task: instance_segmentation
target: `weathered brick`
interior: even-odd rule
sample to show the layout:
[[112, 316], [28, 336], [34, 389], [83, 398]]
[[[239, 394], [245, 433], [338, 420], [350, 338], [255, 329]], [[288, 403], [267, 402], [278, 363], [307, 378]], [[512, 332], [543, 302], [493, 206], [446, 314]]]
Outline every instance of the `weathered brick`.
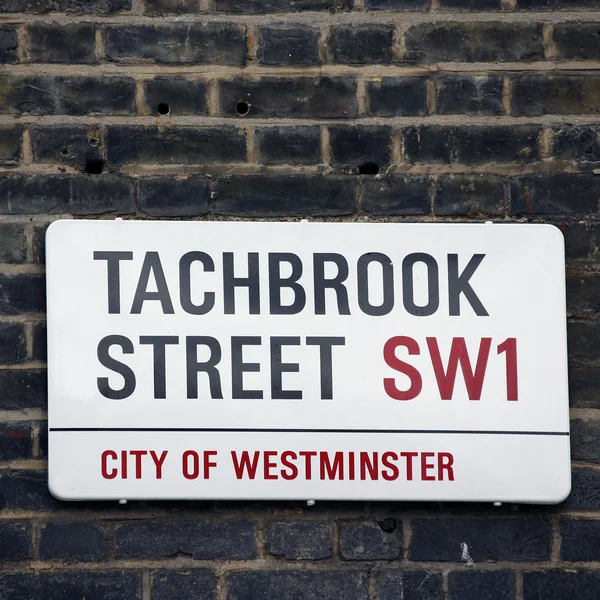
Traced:
[[217, 193], [213, 206], [213, 214], [232, 216], [260, 216], [264, 217], [285, 216], [338, 216], [354, 214], [357, 209], [356, 181], [343, 177], [314, 175], [310, 176], [294, 175], [257, 175], [255, 176], [235, 176], [218, 179], [217, 184]]
[[377, 596], [378, 600], [443, 600], [444, 596], [442, 589], [442, 577], [440, 573], [436, 573], [424, 571], [408, 571], [397, 569], [390, 569], [374, 573], [374, 585], [377, 592]]
[[232, 573], [228, 578], [228, 600], [255, 600], [259, 598], [263, 600], [296, 600], [300, 598], [327, 598], [327, 600], [368, 600], [368, 576], [366, 572], [346, 571], [242, 571]]
[[468, 175], [459, 174], [455, 175], [440, 175], [435, 182], [434, 211], [437, 216], [469, 216], [473, 217], [486, 216], [503, 216], [506, 211], [506, 204], [504, 196], [504, 185], [502, 177], [491, 175]]
[[504, 600], [515, 600], [516, 594], [515, 573], [508, 571], [492, 571], [471, 570], [467, 571], [458, 571], [450, 572], [448, 580], [448, 596], [449, 600], [495, 600], [501, 598]]
[[27, 358], [27, 343], [23, 324], [13, 323], [0, 323], [0, 364], [15, 364], [21, 362]]
[[45, 264], [45, 238], [47, 227], [35, 227], [33, 233], [33, 238], [32, 242], [33, 248], [33, 259], [34, 263]]
[[11, 126], [0, 126], [0, 166], [14, 166], [20, 164], [22, 127], [9, 125]]
[[133, 180], [125, 176], [106, 174], [101, 176], [79, 175], [15, 175], [0, 177], [0, 214], [17, 214], [68, 213], [76, 215], [97, 215], [106, 213], [127, 214], [135, 211], [135, 192]]
[[345, 170], [349, 169], [358, 174], [360, 166], [366, 163], [372, 163], [377, 166], [377, 171], [390, 165], [391, 159], [391, 127], [383, 126], [376, 127], [370, 126], [356, 126], [352, 127], [333, 127], [329, 129], [330, 136], [331, 156], [332, 164]]
[[3, 12], [32, 13], [63, 12], [78, 13], [111, 14], [131, 9], [131, 0], [3, 0], [2, 8]]
[[585, 8], [597, 8], [597, 0], [519, 0], [517, 8], [527, 10], [549, 10], [562, 9]]
[[363, 182], [363, 209], [365, 213], [375, 216], [387, 216], [426, 215], [431, 214], [431, 203], [429, 195], [429, 180], [422, 176], [387, 175], [380, 178], [365, 178]]
[[107, 572], [89, 571], [69, 571], [65, 572], [49, 571], [43, 571], [37, 574], [27, 573], [4, 574], [0, 579], [0, 597], [13, 600], [79, 600], [83, 598], [87, 600], [142, 600], [142, 574], [131, 571], [111, 571]]
[[203, 177], [190, 176], [184, 179], [178, 179], [171, 177], [154, 176], [140, 179], [140, 208], [146, 215], [163, 217], [168, 216], [197, 216], [206, 214], [208, 211], [209, 193], [207, 179]]
[[600, 573], [594, 571], [557, 569], [548, 571], [528, 572], [523, 573], [523, 600], [563, 600], [567, 599], [588, 600], [597, 600], [597, 592], [600, 586]]
[[132, 78], [114, 75], [99, 77], [72, 77], [26, 76], [2, 74], [0, 78], [0, 112], [7, 114], [52, 115], [71, 115], [75, 116], [92, 115], [129, 115], [135, 113], [135, 82]]
[[401, 11], [412, 10], [426, 10], [430, 8], [431, 0], [365, 0], [365, 8], [372, 10], [397, 10]]
[[[0, 425], [0, 461], [30, 458], [32, 453], [31, 429], [29, 423], [6, 423]], [[2, 557], [2, 552], [4, 543], [0, 527], [0, 537], [3, 541], [0, 545], [0, 560]]]
[[40, 525], [40, 537], [39, 554], [41, 560], [92, 561], [98, 561], [105, 560], [108, 556], [108, 541], [107, 536], [95, 523], [79, 522], [48, 522]]
[[589, 519], [561, 519], [559, 522], [559, 528], [561, 538], [560, 555], [561, 560], [573, 562], [590, 562], [600, 560], [600, 521]]
[[545, 75], [530, 74], [515, 76], [512, 81], [512, 91], [511, 98], [513, 115], [539, 116], [544, 114], [575, 115], [588, 115], [597, 114], [600, 110], [600, 78], [591, 76], [579, 75]]
[[46, 408], [47, 402], [47, 380], [46, 371], [2, 370], [0, 373], [0, 409], [5, 410], [21, 410], [29, 408]]
[[144, 88], [147, 107], [150, 114], [164, 114], [165, 103], [168, 107], [168, 114], [173, 116], [184, 115], [207, 115], [207, 100], [206, 96], [208, 87], [205, 80], [191, 79], [180, 76], [173, 77], [167, 76], [159, 76], [144, 82]]
[[351, 78], [333, 78], [321, 77], [317, 78], [299, 77], [295, 79], [264, 77], [257, 80], [238, 78], [228, 81], [221, 81], [219, 85], [220, 111], [221, 116], [239, 116], [240, 103], [247, 103], [249, 109], [247, 113], [253, 117], [327, 118], [351, 118], [357, 116], [358, 108], [356, 96], [356, 80]]
[[318, 48], [319, 29], [306, 25], [273, 24], [259, 27], [259, 34], [258, 63], [266, 65], [315, 65], [320, 63]]
[[560, 224], [560, 228], [564, 235], [565, 241], [565, 252], [567, 260], [575, 260], [597, 261], [600, 257], [600, 225], [595, 223], [583, 222], [567, 223], [566, 221]]
[[10, 315], [31, 312], [43, 312], [45, 309], [45, 278], [41, 275], [16, 275], [12, 276], [0, 275], [0, 314]]
[[371, 25], [342, 25], [332, 27], [329, 39], [329, 51], [333, 62], [345, 64], [390, 64], [393, 60], [393, 42], [394, 28], [390, 25], [369, 24]]
[[16, 26], [12, 25], [2, 25], [0, 28], [0, 64], [13, 64], [18, 62], [18, 56], [17, 52], [18, 46], [18, 42]]
[[407, 30], [405, 38], [406, 48], [405, 60], [412, 62], [449, 62], [453, 61], [468, 62], [498, 62], [517, 61], [522, 62], [543, 60], [544, 54], [542, 25], [538, 23], [529, 24], [521, 23], [483, 23], [477, 22], [469, 23], [447, 22], [445, 23], [429, 23], [413, 25]]
[[[27, 470], [20, 472], [0, 472], [0, 510], [21, 510], [44, 511], [57, 507], [59, 503], [49, 494], [47, 473]], [[2, 596], [2, 586], [7, 575], [0, 578], [0, 598], [13, 598], [13, 596]], [[32, 598], [26, 594], [16, 598]]]
[[47, 357], [47, 339], [46, 324], [37, 324], [32, 326], [32, 335], [33, 339], [32, 357], [34, 359], [45, 361]]
[[515, 518], [487, 517], [489, 518], [455, 518], [451, 519], [417, 518], [411, 520], [412, 538], [409, 554], [410, 560], [425, 561], [444, 561], [457, 562], [463, 560], [467, 553], [475, 563], [506, 560], [515, 562], [548, 560], [550, 555], [552, 531], [550, 522], [546, 519], [525, 517]]
[[175, 598], [178, 600], [216, 600], [217, 594], [216, 586], [217, 580], [210, 570], [202, 569], [188, 572], [160, 571], [153, 573], [151, 577], [152, 587], [152, 600], [172, 600]]
[[34, 163], [67, 164], [83, 171], [87, 160], [102, 160], [101, 149], [103, 145], [102, 133], [98, 127], [74, 126], [34, 126], [29, 129]]
[[321, 162], [321, 139], [320, 128], [315, 126], [298, 126], [296, 127], [257, 127], [255, 132], [258, 155], [257, 160], [264, 164], [287, 164], [304, 165], [317, 164]]
[[600, 23], [563, 23], [555, 26], [553, 30], [553, 35], [557, 56], [566, 59], [576, 59], [587, 60], [600, 58]]
[[28, 26], [26, 30], [28, 43], [27, 50], [29, 58], [32, 62], [57, 63], [96, 63], [95, 42], [95, 25], [91, 23], [76, 23], [61, 25], [54, 23], [37, 23]]
[[19, 224], [4, 223], [0, 223], [0, 262], [5, 263], [22, 263], [26, 262], [27, 256], [27, 240], [25, 235], [23, 226]]
[[580, 317], [590, 317], [595, 318], [600, 310], [600, 274], [592, 273], [587, 274], [579, 273], [567, 273], [567, 311], [571, 316]]
[[593, 462], [600, 462], [600, 422], [594, 420], [572, 419], [570, 427], [571, 435], [571, 455], [573, 460]]
[[373, 81], [367, 81], [366, 86], [367, 114], [380, 117], [407, 116], [421, 116], [427, 114], [427, 96], [426, 85], [427, 77], [383, 77]]
[[116, 550], [118, 558], [132, 557], [139, 558], [157, 558], [171, 556], [179, 553], [190, 555], [195, 559], [204, 560], [221, 558], [226, 559], [247, 559], [254, 558], [256, 554], [255, 536], [255, 523], [246, 520], [238, 519], [233, 521], [211, 522], [189, 521], [138, 521], [119, 524], [116, 530]]
[[539, 142], [540, 128], [534, 125], [496, 126], [447, 126], [434, 125], [410, 127], [403, 130], [405, 153], [408, 161], [414, 163], [433, 163], [469, 165], [498, 162], [508, 162], [529, 163], [540, 159]]
[[305, 559], [316, 560], [332, 557], [332, 527], [329, 521], [295, 521], [289, 522], [281, 521], [272, 523], [267, 523], [264, 529], [265, 547], [266, 552], [270, 554], [283, 557], [288, 560], [301, 560]]
[[600, 369], [589, 367], [579, 367], [581, 368], [570, 367], [569, 372], [569, 396], [570, 406], [577, 408], [595, 408], [600, 409]]
[[392, 560], [401, 558], [403, 550], [402, 523], [396, 522], [390, 531], [385, 531], [376, 520], [346, 520], [339, 523], [340, 555], [345, 560], [374, 560], [379, 559]]
[[288, 0], [247, 0], [241, 4], [238, 0], [215, 0], [215, 10], [219, 12], [242, 13], [270, 13], [310, 11], [320, 11], [345, 10], [351, 8], [353, 4], [353, 0], [340, 0], [334, 4], [329, 0], [295, 0], [293, 3]]
[[510, 204], [510, 213], [514, 215], [554, 215], [563, 214], [568, 215], [597, 213], [600, 196], [600, 179], [591, 173], [575, 174], [567, 174], [559, 173], [554, 175], [531, 175], [512, 178], [510, 188], [511, 199]]
[[439, 0], [439, 4], [441, 8], [448, 9], [475, 10], [501, 10], [501, 5], [500, 0]]
[[500, 115], [504, 114], [503, 101], [503, 78], [495, 75], [485, 76], [450, 75], [437, 79], [436, 85], [436, 109], [439, 114]]
[[571, 492], [564, 505], [565, 509], [578, 510], [596, 510], [600, 509], [600, 470], [582, 467], [572, 467], [572, 487]]
[[144, 10], [145, 14], [150, 15], [183, 14], [198, 13], [200, 9], [199, 3], [195, 0], [145, 0], [144, 5]]
[[596, 360], [600, 354], [600, 326], [594, 322], [568, 322], [568, 340], [569, 358], [571, 362], [575, 361]]
[[600, 127], [593, 125], [578, 125], [566, 124], [554, 128], [553, 133], [553, 156], [560, 159], [574, 161], [582, 163], [595, 163], [600, 162], [600, 144], [598, 141], [598, 135], [600, 132]]
[[246, 141], [245, 132], [237, 127], [197, 127], [175, 126], [163, 127], [126, 125], [126, 126], [109, 126], [107, 136], [107, 161], [110, 166], [120, 166], [130, 164], [205, 164], [240, 162], [246, 161]]
[[142, 25], [108, 26], [104, 27], [104, 33], [106, 56], [108, 60], [130, 63], [151, 61], [160, 64], [210, 64], [243, 66], [246, 62], [245, 26], [234, 23], [226, 23], [211, 22], [207, 23], [172, 23], [168, 25]]
[[[29, 523], [22, 521], [4, 521], [0, 523], [0, 539], [2, 542], [0, 545], [0, 560], [6, 561], [11, 560], [19, 560], [32, 558], [32, 538], [31, 527]], [[0, 590], [2, 584], [0, 582]], [[9, 595], [4, 598], [9, 598]]]
[[48, 456], [48, 429], [47, 422], [43, 422], [40, 424], [39, 439], [39, 445], [40, 457], [43, 458]]

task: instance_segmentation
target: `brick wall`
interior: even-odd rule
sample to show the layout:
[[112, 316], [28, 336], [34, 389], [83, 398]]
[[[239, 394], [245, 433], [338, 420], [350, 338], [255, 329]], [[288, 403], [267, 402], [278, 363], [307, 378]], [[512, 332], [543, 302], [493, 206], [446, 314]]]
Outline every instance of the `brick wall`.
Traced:
[[[0, 291], [0, 597], [4, 600], [349, 600], [596, 600], [600, 595], [600, 326], [599, 200], [600, 196], [600, 2], [596, 0], [181, 0], [179, 0], [0, 0]], [[112, 218], [117, 215], [140, 218], [297, 218], [399, 221], [542, 221], [557, 224], [566, 235], [574, 490], [564, 505], [549, 507], [389, 503], [246, 503], [200, 502], [62, 503], [51, 498], [46, 488], [46, 417], [43, 238], [47, 224], [58, 217]]]

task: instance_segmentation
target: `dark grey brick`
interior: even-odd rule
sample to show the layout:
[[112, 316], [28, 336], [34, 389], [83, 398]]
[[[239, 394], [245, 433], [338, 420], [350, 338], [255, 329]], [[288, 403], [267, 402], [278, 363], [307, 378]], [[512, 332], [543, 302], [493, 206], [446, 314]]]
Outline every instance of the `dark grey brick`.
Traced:
[[436, 179], [435, 186], [434, 213], [438, 216], [469, 216], [473, 217], [486, 216], [503, 216], [506, 211], [506, 204], [504, 196], [504, 185], [502, 177], [491, 175], [468, 175], [458, 174], [456, 175], [441, 175]]
[[573, 460], [585, 461], [597, 463], [600, 462], [600, 422], [594, 420], [572, 419], [570, 428], [571, 432], [571, 454]]
[[278, 556], [282, 556], [288, 560], [299, 560], [303, 559], [318, 560], [332, 557], [332, 527], [330, 521], [294, 521], [290, 522], [280, 521], [282, 522], [267, 523], [264, 529], [265, 545], [266, 552]]
[[167, 25], [142, 25], [108, 26], [104, 27], [104, 33], [106, 56], [108, 60], [131, 63], [152, 61], [158, 64], [211, 64], [241, 66], [246, 64], [246, 53], [245, 28], [242, 24], [210, 22], [208, 23], [171, 23]]
[[259, 27], [258, 63], [266, 65], [315, 65], [320, 63], [318, 47], [319, 30], [311, 26], [296, 24], [292, 25], [284, 24], [274, 24]]
[[0, 28], [0, 64], [14, 64], [18, 62], [18, 45], [17, 30], [15, 25], [2, 25]]
[[321, 162], [321, 139], [320, 128], [315, 126], [297, 126], [295, 127], [258, 127], [255, 131], [258, 154], [258, 161], [264, 164], [287, 164], [304, 165], [317, 164]]
[[102, 149], [104, 142], [101, 130], [94, 126], [34, 126], [29, 129], [34, 162], [67, 165], [84, 171], [87, 160], [102, 160]]
[[207, 100], [206, 95], [208, 87], [206, 81], [195, 79], [191, 80], [182, 76], [171, 77], [167, 76], [160, 76], [144, 82], [144, 86], [146, 102], [150, 114], [161, 114], [158, 110], [159, 104], [168, 104], [168, 115], [176, 116], [181, 115], [207, 115]]
[[505, 62], [509, 61], [522, 62], [544, 60], [544, 51], [542, 25], [538, 23], [529, 24], [519, 23], [483, 23], [479, 22], [467, 23], [451, 22], [443, 23], [414, 24], [407, 31], [405, 36], [406, 50], [405, 60], [413, 62], [449, 62], [453, 61], [468, 62]]
[[5, 166], [14, 166], [18, 165], [20, 161], [21, 149], [22, 127], [10, 125], [8, 126], [0, 126], [0, 165]]
[[439, 114], [500, 115], [504, 114], [503, 101], [503, 78], [495, 75], [487, 76], [447, 75], [437, 80], [436, 109]]
[[32, 242], [33, 246], [33, 262], [40, 264], [45, 264], [45, 236], [47, 227], [35, 227], [33, 233], [33, 238]]
[[40, 425], [39, 437], [40, 447], [40, 457], [44, 458], [48, 456], [48, 429], [47, 422], [42, 422]]
[[273, 13], [309, 11], [319, 11], [346, 10], [352, 7], [354, 0], [340, 0], [334, 4], [329, 0], [295, 0], [291, 2], [288, 0], [246, 0], [242, 3], [237, 0], [215, 0], [215, 10], [218, 12], [241, 13]]
[[354, 214], [357, 209], [356, 180], [342, 177], [314, 175], [310, 176], [296, 175], [258, 175], [254, 176], [234, 176], [217, 180], [217, 194], [212, 208], [215, 215], [242, 216], [260, 216], [264, 217], [283, 216], [338, 216]]
[[570, 406], [576, 408], [600, 408], [600, 369], [593, 367], [583, 367], [577, 368], [572, 366], [569, 370], [569, 396]]
[[200, 10], [200, 4], [195, 0], [145, 0], [144, 5], [144, 10], [145, 14], [152, 15], [179, 14], [183, 14], [198, 13]]
[[132, 78], [114, 75], [99, 77], [71, 77], [27, 76], [3, 74], [0, 77], [0, 113], [9, 114], [54, 115], [71, 115], [75, 116], [94, 115], [132, 115], [135, 111], [135, 82]]
[[414, 163], [464, 164], [469, 165], [497, 162], [508, 162], [529, 163], [540, 159], [539, 144], [540, 127], [533, 125], [498, 126], [449, 126], [434, 125], [410, 127], [403, 130], [405, 152], [408, 161]]
[[600, 275], [593, 273], [567, 273], [567, 311], [570, 316], [588, 318], [595, 318], [598, 311], [600, 311]]
[[501, 6], [500, 0], [439, 0], [440, 7], [444, 9], [476, 10], [500, 10]]
[[398, 569], [391, 569], [387, 570], [375, 572], [374, 577], [375, 586], [378, 600], [443, 600], [444, 597], [442, 589], [442, 577], [440, 573], [436, 573], [424, 571], [406, 571]]
[[329, 39], [329, 51], [333, 62], [344, 64], [390, 64], [393, 60], [393, 38], [394, 30], [391, 25], [368, 24], [370, 25], [342, 25], [332, 27]]
[[582, 163], [596, 163], [600, 162], [600, 144], [598, 141], [598, 135], [600, 132], [600, 127], [593, 125], [578, 125], [566, 124], [554, 128], [553, 135], [553, 156], [559, 159], [579, 162]]
[[[19, 510], [46, 511], [58, 507], [58, 502], [49, 494], [47, 472], [27, 471], [18, 472], [0, 472], [0, 510]], [[13, 598], [13, 596], [3, 596], [2, 591], [10, 588], [3, 588], [7, 575], [4, 575], [0, 580], [0, 598]], [[16, 597], [30, 599], [31, 595], [16, 596]]]
[[152, 574], [152, 600], [172, 600], [175, 598], [178, 600], [216, 600], [217, 594], [216, 586], [217, 580], [210, 570], [203, 569], [195, 571], [185, 572], [159, 571]]
[[568, 322], [568, 342], [569, 358], [571, 363], [585, 361], [596, 361], [600, 353], [600, 326], [596, 323], [592, 321], [586, 322]]
[[258, 80], [236, 78], [230, 81], [221, 81], [219, 85], [221, 116], [239, 116], [236, 108], [242, 101], [249, 105], [248, 115], [252, 117], [326, 118], [351, 118], [357, 116], [358, 110], [356, 95], [356, 81], [352, 78], [333, 78], [321, 77], [317, 78], [299, 77], [295, 79], [264, 77]]
[[548, 520], [541, 518], [512, 518], [490, 517], [488, 518], [455, 518], [451, 519], [417, 518], [411, 520], [412, 536], [409, 559], [420, 561], [442, 561], [457, 562], [461, 560], [466, 551], [475, 563], [506, 560], [515, 562], [548, 560], [550, 555], [552, 531], [551, 524]]
[[427, 114], [427, 98], [426, 85], [427, 77], [383, 77], [374, 81], [366, 81], [367, 113], [371, 115], [381, 117], [404, 116], [421, 116]]
[[27, 26], [28, 54], [31, 62], [56, 63], [96, 63], [95, 42], [95, 25], [91, 23], [74, 23], [63, 25], [55, 23], [38, 23]]
[[591, 468], [581, 467], [572, 467], [572, 487], [571, 492], [564, 505], [565, 509], [576, 510], [596, 510], [600, 509], [600, 471]]
[[12, 276], [0, 275], [0, 314], [9, 315], [13, 315], [31, 312], [45, 312], [45, 278], [41, 275], [27, 275], [16, 275]]
[[420, 10], [426, 10], [430, 8], [431, 0], [365, 0], [365, 8], [372, 10], [397, 10], [401, 11]]
[[15, 175], [0, 177], [0, 214], [37, 214], [50, 213], [59, 214], [68, 213], [76, 215], [125, 214], [135, 212], [135, 188], [133, 180], [125, 176], [105, 174], [100, 176], [82, 175]]
[[[29, 423], [6, 423], [0, 425], [0, 460], [13, 460], [30, 458], [32, 453], [31, 429]], [[10, 554], [10, 549], [4, 547], [5, 543], [1, 532], [2, 530], [0, 526], [0, 539], [4, 541], [0, 545], [0, 558], [1, 560], [3, 550]]]
[[369, 598], [367, 590], [368, 584], [368, 573], [352, 571], [295, 571], [291, 572], [279, 571], [242, 571], [232, 573], [228, 578], [228, 600], [255, 600], [259, 598], [263, 600], [295, 600], [307, 598], [327, 598], [327, 600], [365, 600]]
[[578, 260], [595, 261], [599, 258], [600, 248], [600, 226], [595, 223], [578, 222], [570, 223], [564, 222], [560, 224], [560, 228], [564, 235], [565, 241], [565, 252], [567, 260]]
[[365, 163], [375, 163], [380, 170], [386, 167], [391, 163], [391, 129], [386, 126], [375, 127], [371, 126], [354, 126], [352, 127], [333, 127], [329, 129], [332, 160], [333, 165], [355, 173], [359, 173], [359, 167]]
[[597, 114], [600, 110], [600, 84], [598, 78], [585, 75], [546, 75], [528, 74], [513, 77], [512, 84], [511, 104], [514, 115], [537, 116], [547, 114], [572, 115], [590, 115]]
[[600, 588], [600, 573], [591, 571], [557, 569], [548, 571], [532, 572], [524, 572], [523, 577], [523, 600], [564, 600], [568, 599], [587, 600], [597, 600], [598, 589]]
[[40, 525], [40, 541], [39, 552], [41, 560], [92, 561], [100, 561], [108, 558], [108, 541], [107, 536], [96, 524], [87, 522], [48, 522]]
[[5, 410], [21, 410], [29, 408], [41, 408], [45, 409], [47, 405], [47, 380], [46, 371], [2, 370], [0, 373], [0, 409]]
[[24, 263], [27, 259], [27, 240], [24, 231], [23, 225], [8, 223], [0, 223], [0, 262], [7, 263]]
[[558, 58], [570, 59], [591, 60], [600, 58], [600, 23], [563, 23], [555, 26], [553, 30], [553, 38]]
[[[29, 523], [22, 521], [4, 521], [0, 523], [0, 539], [2, 542], [0, 545], [0, 560], [6, 561], [13, 560], [19, 560], [32, 558], [32, 538], [31, 527]], [[0, 590], [2, 584], [0, 582]], [[6, 596], [7, 600], [10, 597]]]
[[0, 364], [16, 364], [23, 361], [27, 358], [27, 343], [24, 326], [17, 323], [0, 323]]
[[158, 558], [181, 554], [187, 554], [198, 560], [220, 559], [247, 559], [254, 558], [256, 554], [255, 536], [255, 523], [240, 519], [231, 521], [214, 521], [210, 522], [190, 521], [140, 521], [118, 524], [116, 531], [116, 546], [117, 558]]
[[2, 11], [10, 13], [38, 13], [57, 12], [80, 13], [107, 14], [111, 14], [131, 9], [131, 0], [3, 0]]
[[413, 215], [431, 215], [431, 203], [429, 193], [429, 180], [423, 176], [388, 175], [380, 178], [365, 178], [363, 182], [363, 209], [365, 213], [376, 216], [392, 215], [396, 216]]
[[33, 347], [32, 358], [39, 360], [45, 361], [47, 357], [47, 339], [46, 324], [37, 324], [33, 326], [32, 334], [33, 338]]
[[0, 580], [0, 597], [12, 600], [82, 600], [141, 600], [142, 594], [141, 574], [133, 571], [88, 572], [76, 571], [62, 572], [50, 571], [42, 572], [38, 574], [26, 573], [4, 574]]
[[600, 521], [589, 519], [561, 519], [559, 522], [561, 540], [560, 555], [561, 560], [572, 562], [590, 562], [600, 560]]
[[546, 10], [565, 9], [588, 8], [597, 8], [597, 0], [519, 0], [517, 8], [527, 10]]
[[492, 571], [470, 570], [468, 571], [458, 571], [450, 572], [448, 580], [448, 600], [496, 600], [501, 598], [503, 600], [514, 600], [516, 596], [515, 573], [508, 571]]
[[143, 212], [152, 216], [197, 216], [206, 214], [208, 211], [209, 193], [207, 179], [203, 177], [190, 176], [184, 179], [178, 179], [171, 177], [154, 176], [140, 179], [140, 207]]
[[378, 522], [374, 520], [365, 521], [361, 520], [346, 520], [340, 522], [339, 529], [340, 556], [347, 560], [375, 560], [379, 559], [392, 560], [402, 558], [403, 549], [402, 526], [401, 522], [397, 522], [390, 532], [385, 532]]
[[511, 199], [510, 204], [510, 213], [514, 215], [583, 215], [597, 212], [600, 195], [600, 178], [590, 173], [574, 174], [565, 174], [559, 173], [555, 175], [532, 175], [512, 178], [510, 188]]
[[110, 166], [120, 166], [130, 164], [205, 164], [246, 162], [246, 138], [244, 130], [237, 127], [198, 127], [172, 126], [164, 127], [125, 125], [123, 126], [109, 126], [107, 136], [107, 161]]

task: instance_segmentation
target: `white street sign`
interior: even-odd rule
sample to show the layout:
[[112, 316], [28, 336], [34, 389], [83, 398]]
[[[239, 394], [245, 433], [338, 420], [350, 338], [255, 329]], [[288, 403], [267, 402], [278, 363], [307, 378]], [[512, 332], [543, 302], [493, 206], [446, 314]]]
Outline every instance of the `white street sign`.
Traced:
[[47, 238], [49, 417], [49, 487], [60, 499], [297, 499], [485, 501], [552, 503], [564, 500], [570, 489], [564, 250], [561, 232], [552, 226], [521, 224], [394, 224], [116, 221], [59, 221], [51, 225]]

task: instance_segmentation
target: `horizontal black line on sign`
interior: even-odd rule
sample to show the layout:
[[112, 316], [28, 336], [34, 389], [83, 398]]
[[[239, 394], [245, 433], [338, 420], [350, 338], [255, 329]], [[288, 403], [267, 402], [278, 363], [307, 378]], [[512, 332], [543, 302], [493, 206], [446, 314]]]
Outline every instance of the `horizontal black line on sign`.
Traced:
[[56, 428], [49, 428], [49, 432], [209, 432], [232, 433], [370, 433], [393, 434], [472, 434], [495, 435], [527, 435], [556, 436], [569, 436], [569, 432], [543, 431], [522, 431], [468, 430], [402, 430], [352, 429], [295, 429], [273, 428]]

